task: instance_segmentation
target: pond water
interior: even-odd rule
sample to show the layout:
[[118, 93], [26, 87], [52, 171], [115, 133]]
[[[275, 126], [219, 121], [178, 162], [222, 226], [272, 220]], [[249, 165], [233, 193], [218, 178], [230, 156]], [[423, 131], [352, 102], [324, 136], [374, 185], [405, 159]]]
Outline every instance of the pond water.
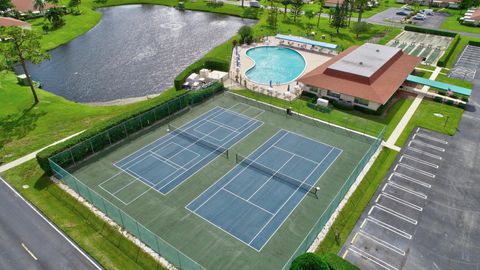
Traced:
[[233, 37], [242, 25], [253, 25], [256, 21], [209, 13], [188, 11], [182, 12], [170, 7], [146, 5], [131, 5], [99, 9], [103, 16], [99, 24], [85, 34], [65, 45], [50, 51], [51, 59], [38, 65], [29, 65], [33, 79], [41, 82], [43, 88], [68, 99], [79, 102], [100, 102], [132, 97], [136, 97], [159, 93], [171, 87], [176, 76], [189, 65], [199, 59], [213, 48]]

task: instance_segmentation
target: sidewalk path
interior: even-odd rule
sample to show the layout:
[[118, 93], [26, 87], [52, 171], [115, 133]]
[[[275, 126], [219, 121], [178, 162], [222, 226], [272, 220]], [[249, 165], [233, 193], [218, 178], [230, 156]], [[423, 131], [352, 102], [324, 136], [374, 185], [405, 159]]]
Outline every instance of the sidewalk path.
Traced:
[[[419, 94], [404, 115], [401, 120], [392, 133], [389, 138], [385, 143], [385, 146], [395, 150], [399, 148], [395, 144], [395, 143], [402, 133], [405, 128], [417, 109], [425, 95]], [[442, 69], [441, 67], [437, 67], [432, 74], [429, 79], [434, 80], [436, 79]], [[422, 92], [427, 93], [430, 87], [428, 86], [423, 86]]]
[[53, 143], [45, 147], [33, 152], [13, 161], [8, 163], [1, 166], [0, 167], [0, 173], [22, 164], [26, 162], [35, 158], [37, 154], [38, 153], [49, 147], [65, 141], [80, 134], [84, 132], [86, 130], [84, 130], [70, 136]]

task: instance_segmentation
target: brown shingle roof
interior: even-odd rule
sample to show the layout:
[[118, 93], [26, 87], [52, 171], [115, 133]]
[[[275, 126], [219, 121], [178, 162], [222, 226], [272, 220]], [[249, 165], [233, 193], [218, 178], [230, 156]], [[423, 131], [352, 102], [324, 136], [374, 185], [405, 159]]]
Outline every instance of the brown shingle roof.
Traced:
[[0, 17], [0, 27], [4, 27], [13, 26], [27, 28], [31, 28], [31, 26], [29, 23], [19, 20], [13, 18], [5, 17]]
[[[352, 80], [349, 75], [328, 72], [328, 67], [338, 61], [358, 48], [358, 46], [353, 46], [303, 76], [298, 80], [303, 84], [329, 90], [347, 95], [369, 100], [382, 104], [385, 104], [403, 83], [408, 75], [414, 70], [415, 66], [421, 62], [421, 58], [408, 55], [402, 52], [394, 61], [389, 61], [382, 67], [381, 72], [377, 77], [368, 81]], [[359, 59], [359, 61], [368, 61], [368, 59]]]
[[[12, 3], [16, 10], [23, 12], [34, 11], [38, 11], [38, 10], [34, 8], [34, 1], [32, 0], [12, 0]], [[54, 5], [47, 3], [46, 3], [45, 10], [49, 8], [54, 6]]]
[[475, 20], [480, 20], [480, 9], [477, 9], [477, 11], [476, 9], [470, 17], [470, 19]]

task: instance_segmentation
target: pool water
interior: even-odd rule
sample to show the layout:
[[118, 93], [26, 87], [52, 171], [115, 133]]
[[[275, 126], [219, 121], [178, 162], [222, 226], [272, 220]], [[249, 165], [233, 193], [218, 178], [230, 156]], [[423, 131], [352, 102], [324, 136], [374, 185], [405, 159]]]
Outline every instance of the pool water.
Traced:
[[306, 65], [304, 58], [295, 50], [287, 48], [274, 46], [263, 46], [250, 49], [245, 54], [255, 62], [254, 66], [247, 70], [245, 74], [248, 79], [257, 83], [269, 85], [271, 81], [272, 85], [285, 84], [295, 80], [297, 78], [303, 73]]

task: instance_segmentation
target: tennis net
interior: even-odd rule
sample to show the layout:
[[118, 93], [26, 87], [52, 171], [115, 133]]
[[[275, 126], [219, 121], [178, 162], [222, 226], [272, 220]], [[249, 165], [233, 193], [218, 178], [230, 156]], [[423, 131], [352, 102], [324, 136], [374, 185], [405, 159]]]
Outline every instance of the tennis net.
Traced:
[[210, 149], [211, 150], [215, 151], [221, 154], [225, 154], [228, 158], [228, 148], [223, 147], [212, 143], [205, 140], [187, 132], [170, 124], [169, 123], [168, 127], [170, 131], [183, 137], [195, 143]]
[[296, 188], [299, 188], [307, 192], [315, 193], [316, 195], [317, 188], [311, 185], [307, 184], [292, 177], [281, 173], [265, 166], [246, 157], [236, 154], [236, 163], [252, 167], [262, 172], [272, 176], [272, 179], [278, 180], [290, 185]]

